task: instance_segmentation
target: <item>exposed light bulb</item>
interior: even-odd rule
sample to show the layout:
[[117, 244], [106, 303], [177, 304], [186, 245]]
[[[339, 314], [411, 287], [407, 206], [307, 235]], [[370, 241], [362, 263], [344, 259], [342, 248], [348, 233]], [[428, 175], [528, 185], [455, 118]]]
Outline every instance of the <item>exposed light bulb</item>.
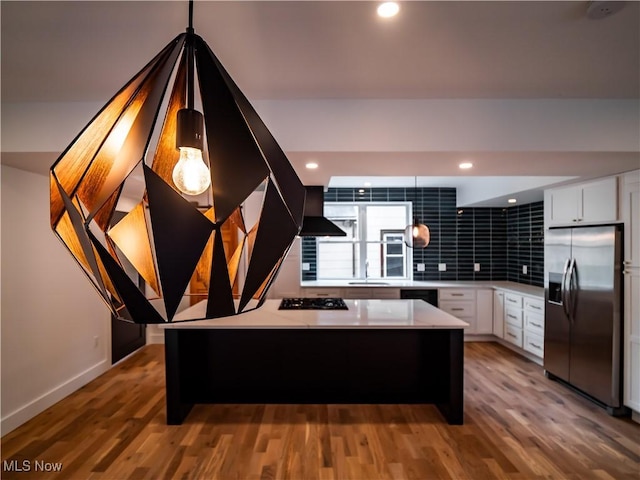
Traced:
[[202, 193], [207, 190], [211, 183], [210, 172], [203, 159], [201, 150], [191, 147], [180, 147], [180, 158], [173, 170], [172, 178], [177, 188], [182, 192], [188, 195], [197, 195]]
[[419, 233], [419, 229], [418, 225], [414, 225], [413, 228], [412, 235], [414, 239], [418, 237], [420, 232]]
[[183, 193], [189, 195], [198, 195], [207, 190], [211, 183], [211, 177], [209, 169], [202, 158], [204, 122], [202, 114], [192, 108], [180, 109], [177, 115], [176, 146], [180, 151], [180, 158], [173, 170], [172, 178], [177, 188]]

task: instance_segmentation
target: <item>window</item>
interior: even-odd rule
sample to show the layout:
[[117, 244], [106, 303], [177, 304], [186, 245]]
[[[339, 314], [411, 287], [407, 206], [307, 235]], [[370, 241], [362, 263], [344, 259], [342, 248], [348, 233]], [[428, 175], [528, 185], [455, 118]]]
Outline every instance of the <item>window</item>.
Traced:
[[382, 231], [382, 265], [383, 277], [393, 277], [406, 278], [405, 267], [406, 246], [403, 241], [403, 230], [394, 230], [390, 231]]
[[332, 203], [325, 203], [324, 212], [327, 217], [347, 233], [347, 237], [325, 237], [317, 238], [317, 279], [409, 279], [411, 274], [411, 253], [402, 240], [404, 229], [411, 219], [411, 206], [409, 202], [359, 203]]

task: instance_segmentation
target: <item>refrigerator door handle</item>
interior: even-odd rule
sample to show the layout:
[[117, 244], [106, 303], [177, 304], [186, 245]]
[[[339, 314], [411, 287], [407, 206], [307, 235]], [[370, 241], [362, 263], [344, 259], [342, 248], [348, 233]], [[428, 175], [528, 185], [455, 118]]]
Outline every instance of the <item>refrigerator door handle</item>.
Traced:
[[566, 291], [567, 293], [567, 306], [566, 310], [570, 320], [571, 320], [573, 309], [573, 302], [574, 300], [573, 296], [574, 274], [576, 261], [575, 258], [571, 258], [568, 268], [567, 276], [568, 284]]
[[569, 316], [567, 294], [566, 281], [570, 259], [566, 259], [564, 265], [562, 278], [560, 288], [561, 286], [561, 290], [560, 294], [564, 313], [568, 318]]

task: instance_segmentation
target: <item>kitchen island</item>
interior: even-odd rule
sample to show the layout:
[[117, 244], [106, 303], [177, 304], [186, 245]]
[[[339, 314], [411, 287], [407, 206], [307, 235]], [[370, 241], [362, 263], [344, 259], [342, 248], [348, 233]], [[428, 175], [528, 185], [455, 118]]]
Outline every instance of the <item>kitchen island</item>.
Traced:
[[[348, 310], [279, 310], [280, 300], [267, 300], [262, 307], [242, 315], [180, 323], [181, 314], [176, 315], [177, 323], [164, 324], [165, 342], [167, 424], [181, 424], [196, 403], [434, 403], [450, 424], [463, 424], [463, 330], [468, 324], [420, 300], [346, 300]], [[204, 313], [204, 301], [181, 313], [186, 319]]]

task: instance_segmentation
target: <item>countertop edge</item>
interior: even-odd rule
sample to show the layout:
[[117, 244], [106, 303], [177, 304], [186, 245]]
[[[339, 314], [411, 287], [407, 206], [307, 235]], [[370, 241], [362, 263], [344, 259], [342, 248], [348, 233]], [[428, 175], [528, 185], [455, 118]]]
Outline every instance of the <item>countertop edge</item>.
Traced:
[[450, 288], [483, 289], [505, 290], [524, 295], [539, 297], [544, 297], [544, 287], [537, 286], [502, 280], [503, 281], [409, 281], [396, 283], [390, 282], [388, 284], [372, 283], [368, 283], [350, 284], [346, 282], [310, 281], [301, 282], [300, 288], [352, 288], [356, 289], [361, 288], [373, 288], [378, 289], [382, 288], [403, 289], [429, 289]]

